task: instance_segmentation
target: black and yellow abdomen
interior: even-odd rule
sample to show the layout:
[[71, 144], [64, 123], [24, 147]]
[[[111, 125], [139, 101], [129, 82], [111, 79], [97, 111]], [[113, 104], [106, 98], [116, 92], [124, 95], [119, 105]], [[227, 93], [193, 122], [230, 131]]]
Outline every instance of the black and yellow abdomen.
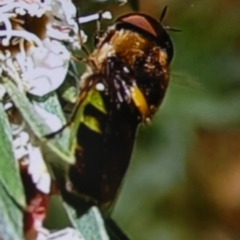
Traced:
[[104, 208], [110, 205], [113, 201], [117, 193], [123, 177], [128, 167], [134, 143], [137, 128], [140, 121], [138, 112], [135, 107], [129, 107], [129, 103], [123, 103], [120, 108], [117, 108], [115, 100], [113, 101], [108, 93], [109, 89], [105, 89], [102, 91], [90, 90], [88, 97], [85, 99], [86, 103], [82, 103], [83, 107], [81, 121], [77, 131], [77, 147], [75, 152], [76, 156], [76, 165], [71, 167], [69, 177], [74, 186], [74, 189], [83, 194], [89, 196], [97, 202], [100, 206]]

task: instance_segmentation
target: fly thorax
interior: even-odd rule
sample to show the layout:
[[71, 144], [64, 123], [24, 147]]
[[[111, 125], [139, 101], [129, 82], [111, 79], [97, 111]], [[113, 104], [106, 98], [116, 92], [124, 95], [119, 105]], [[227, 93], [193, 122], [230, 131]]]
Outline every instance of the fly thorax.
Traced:
[[94, 62], [97, 67], [100, 68], [103, 63], [106, 59], [108, 57], [112, 56], [115, 52], [114, 48], [113, 47], [111, 43], [105, 42], [100, 48], [96, 48], [89, 58], [90, 59]]
[[121, 29], [121, 30], [115, 32], [110, 41], [116, 53], [116, 55], [120, 57], [127, 65], [131, 66], [135, 63], [136, 59], [144, 55], [144, 53], [148, 52], [154, 45], [154, 43], [143, 37], [139, 34], [135, 32], [128, 30]]

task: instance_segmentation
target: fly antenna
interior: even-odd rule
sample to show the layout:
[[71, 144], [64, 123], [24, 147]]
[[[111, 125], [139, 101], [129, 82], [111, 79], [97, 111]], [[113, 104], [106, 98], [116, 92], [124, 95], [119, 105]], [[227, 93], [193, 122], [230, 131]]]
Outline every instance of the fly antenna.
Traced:
[[[161, 24], [163, 20], [166, 15], [168, 7], [169, 6], [165, 6], [161, 13], [159, 20], [159, 21]], [[163, 26], [165, 30], [169, 31], [178, 32], [182, 32], [182, 30], [180, 29], [167, 26]]]
[[168, 31], [177, 32], [182, 32], [182, 30], [177, 28], [173, 28], [169, 26], [164, 26], [164, 29]]
[[161, 14], [159, 19], [160, 23], [162, 22], [166, 14], [168, 7], [169, 6], [165, 6], [161, 13]]

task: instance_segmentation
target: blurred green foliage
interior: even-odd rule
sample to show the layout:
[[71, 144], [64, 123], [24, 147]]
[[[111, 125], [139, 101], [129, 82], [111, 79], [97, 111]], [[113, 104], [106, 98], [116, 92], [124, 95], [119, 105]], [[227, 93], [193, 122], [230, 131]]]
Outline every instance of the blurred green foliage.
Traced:
[[[208, 183], [204, 184], [197, 171], [204, 171], [207, 165], [202, 169], [196, 169], [196, 163], [192, 164], [193, 168], [187, 168], [188, 164], [197, 160], [198, 148], [190, 159], [187, 157], [198, 137], [196, 130], [201, 128], [210, 130], [221, 129], [238, 128], [240, 116], [239, 107], [239, 33], [239, 28], [236, 23], [239, 22], [240, 17], [239, 13], [240, 5], [239, 1], [160, 1], [141, 1], [140, 9], [157, 16], [164, 5], [169, 5], [169, 12], [165, 20], [166, 24], [182, 29], [182, 33], [170, 33], [175, 44], [175, 56], [172, 66], [172, 82], [163, 105], [151, 126], [140, 130], [132, 163], [127, 175], [114, 215], [118, 219], [125, 231], [132, 233], [133, 239], [174, 239], [235, 239], [239, 238], [238, 232], [233, 229], [221, 219], [221, 210], [213, 208], [211, 204], [218, 206], [218, 202], [204, 196], [208, 194], [209, 189], [204, 189]], [[179, 88], [174, 86], [174, 81], [180, 76], [184, 85], [186, 80], [199, 83], [201, 87], [195, 89]], [[229, 180], [229, 189], [233, 183]], [[216, 164], [216, 172], [218, 163], [211, 158]], [[217, 188], [218, 182], [214, 182]], [[199, 161], [205, 160], [200, 158]], [[192, 173], [193, 177], [189, 177]]]

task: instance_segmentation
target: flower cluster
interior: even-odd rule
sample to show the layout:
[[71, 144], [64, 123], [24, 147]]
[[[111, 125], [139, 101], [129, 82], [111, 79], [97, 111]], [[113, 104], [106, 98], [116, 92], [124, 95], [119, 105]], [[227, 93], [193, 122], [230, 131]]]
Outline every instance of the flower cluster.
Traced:
[[[79, 29], [79, 23], [83, 23], [100, 19], [99, 13], [83, 17], [78, 17], [75, 5], [69, 0], [0, 0], [0, 74], [7, 77], [17, 88], [22, 95], [27, 96], [29, 101], [36, 114], [52, 132], [59, 130], [63, 126], [66, 121], [64, 114], [60, 116], [46, 107], [44, 100], [36, 101], [36, 99], [50, 99], [54, 92], [59, 90], [60, 86], [64, 85], [67, 81], [71, 68], [72, 51], [81, 49], [81, 44], [85, 42], [87, 38], [83, 31]], [[54, 186], [54, 183], [48, 169], [37, 138], [16, 106], [5, 88], [4, 81], [0, 80], [0, 104], [3, 104], [11, 130], [14, 157], [19, 169], [26, 199], [26, 208], [24, 214], [24, 234], [26, 239], [58, 239], [58, 233], [51, 233], [43, 228], [43, 222], [47, 214], [48, 200]], [[70, 239], [79, 239], [72, 230], [65, 231], [66, 236], [74, 236]], [[101, 13], [101, 18], [111, 19], [110, 12]], [[69, 100], [72, 105], [76, 99], [76, 95]], [[53, 108], [57, 105], [61, 107], [58, 99]], [[78, 85], [78, 81], [74, 81], [74, 87]], [[70, 83], [69, 90], [73, 87]], [[62, 231], [59, 235], [63, 236]], [[64, 100], [64, 93], [62, 97]]]
[[[70, 0], [0, 0], [0, 74], [8, 77], [17, 87], [20, 92], [33, 96], [42, 97], [58, 89], [61, 84], [65, 81], [68, 70], [71, 57], [71, 50], [80, 49], [78, 25], [76, 21], [76, 8]], [[15, 159], [18, 163], [25, 192], [27, 206], [25, 210], [24, 219], [24, 233], [26, 239], [43, 239], [47, 238], [48, 232], [43, 230], [43, 222], [46, 215], [47, 207], [47, 202], [51, 189], [52, 181], [42, 154], [35, 137], [29, 129], [21, 115], [14, 105], [9, 97], [4, 97], [6, 93], [2, 84], [0, 82], [1, 90], [1, 95], [11, 128]], [[62, 126], [61, 120], [56, 116], [45, 109], [39, 104], [33, 102], [32, 105], [36, 112], [44, 121], [53, 132]], [[83, 32], [80, 32], [84, 41], [86, 37]]]
[[17, 85], [21, 90], [37, 96], [42, 96], [57, 89], [63, 82], [67, 73], [68, 66], [71, 54], [62, 43], [68, 43], [74, 48], [80, 48], [78, 38], [78, 26], [76, 22], [76, 9], [70, 0], [47, 0], [43, 1], [37, 0], [11, 0], [9, 1], [0, 1], [0, 70], [8, 75]]

